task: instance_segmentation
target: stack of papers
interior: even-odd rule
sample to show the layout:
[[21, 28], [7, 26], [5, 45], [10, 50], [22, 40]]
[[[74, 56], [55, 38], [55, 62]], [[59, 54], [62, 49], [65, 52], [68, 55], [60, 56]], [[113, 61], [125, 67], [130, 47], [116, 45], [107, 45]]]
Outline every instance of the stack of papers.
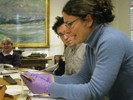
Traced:
[[[7, 88], [6, 93], [12, 95], [17, 95], [22, 93], [22, 86], [20, 85], [6, 85]], [[27, 87], [25, 86], [24, 85], [24, 90], [27, 91], [29, 91]]]
[[4, 70], [0, 73], [3, 74], [7, 74], [18, 73], [18, 71], [16, 70]]

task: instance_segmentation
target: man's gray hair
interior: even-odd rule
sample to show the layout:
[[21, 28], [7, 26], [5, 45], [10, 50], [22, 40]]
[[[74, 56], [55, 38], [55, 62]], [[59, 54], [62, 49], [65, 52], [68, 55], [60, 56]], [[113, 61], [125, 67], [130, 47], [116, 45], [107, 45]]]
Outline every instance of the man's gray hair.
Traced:
[[9, 43], [13, 45], [13, 43], [11, 39], [9, 38], [3, 38], [5, 39], [1, 40], [1, 44], [8, 43]]

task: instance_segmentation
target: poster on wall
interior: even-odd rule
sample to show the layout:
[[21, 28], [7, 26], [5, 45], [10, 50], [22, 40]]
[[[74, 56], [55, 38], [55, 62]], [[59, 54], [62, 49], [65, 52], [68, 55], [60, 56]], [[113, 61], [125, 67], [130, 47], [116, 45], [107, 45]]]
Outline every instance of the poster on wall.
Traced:
[[48, 1], [50, 0], [0, 0], [0, 40], [4, 38], [11, 38], [14, 43], [14, 46], [17, 47], [49, 47], [49, 3]]

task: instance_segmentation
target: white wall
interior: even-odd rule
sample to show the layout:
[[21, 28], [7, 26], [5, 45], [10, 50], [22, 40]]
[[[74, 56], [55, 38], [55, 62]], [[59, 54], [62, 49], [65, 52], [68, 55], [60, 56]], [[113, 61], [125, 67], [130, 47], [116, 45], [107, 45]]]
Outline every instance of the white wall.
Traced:
[[64, 4], [69, 0], [50, 0], [50, 48], [48, 49], [49, 53], [49, 55], [54, 55], [63, 54], [64, 48], [64, 46], [60, 38], [58, 37], [57, 36], [54, 32], [55, 31], [51, 31], [53, 30], [51, 29], [55, 21], [55, 17], [58, 16], [62, 16], [62, 9], [64, 6]]
[[[49, 21], [50, 23], [50, 29], [49, 34], [50, 34], [49, 38], [50, 42], [50, 48], [39, 48], [29, 49], [25, 49], [26, 52], [23, 54], [29, 54], [29, 53], [38, 51], [40, 52], [44, 52], [48, 54], [48, 56], [58, 55], [59, 54], [63, 54], [63, 51], [64, 47], [62, 41], [57, 36], [51, 28], [53, 25], [55, 21], [55, 17], [59, 15], [60, 17], [62, 14], [62, 12], [61, 12], [64, 5], [68, 0], [50, 0], [50, 17], [49, 15], [50, 19]], [[116, 28], [121, 30], [127, 34], [127, 36], [130, 36], [130, 10], [129, 6], [130, 8], [130, 0], [112, 0], [115, 7], [115, 8], [114, 12], [116, 17], [113, 23], [112, 22], [112, 26]]]
[[130, 0], [112, 0], [113, 2], [114, 8], [115, 6], [114, 11], [115, 15], [115, 19], [112, 24], [113, 27], [118, 29], [122, 31], [129, 37], [131, 36], [131, 29], [130, 14]]

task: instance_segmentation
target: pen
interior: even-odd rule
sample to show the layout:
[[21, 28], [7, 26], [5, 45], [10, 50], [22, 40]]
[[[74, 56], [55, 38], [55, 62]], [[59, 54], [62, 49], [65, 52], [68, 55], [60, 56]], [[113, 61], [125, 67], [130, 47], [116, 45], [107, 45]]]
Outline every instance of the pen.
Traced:
[[34, 80], [28, 76], [24, 75], [26, 74], [20, 73], [20, 75], [21, 75], [31, 82], [35, 81]]

